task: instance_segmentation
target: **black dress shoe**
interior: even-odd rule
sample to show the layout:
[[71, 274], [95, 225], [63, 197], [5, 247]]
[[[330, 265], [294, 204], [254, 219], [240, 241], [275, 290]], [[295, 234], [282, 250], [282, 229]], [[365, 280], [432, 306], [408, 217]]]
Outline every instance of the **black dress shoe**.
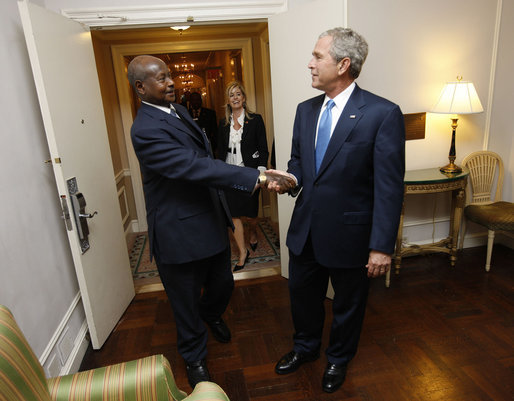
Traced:
[[244, 269], [245, 266], [249, 258], [250, 253], [248, 249], [246, 255], [246, 256], [244, 261], [242, 265], [240, 265], [236, 264], [234, 268], [233, 272], [236, 272], [240, 270]]
[[231, 333], [228, 327], [222, 318], [217, 319], [219, 320], [208, 322], [206, 322], [210, 329], [213, 336], [217, 341], [222, 343], [226, 343], [230, 342], [231, 338]]
[[328, 363], [323, 376], [322, 383], [322, 387], [323, 391], [328, 393], [332, 393], [339, 389], [344, 382], [346, 376], [347, 366], [343, 365], [339, 366], [334, 364]]
[[193, 390], [197, 383], [204, 381], [210, 381], [210, 377], [209, 372], [206, 365], [205, 359], [200, 360], [192, 362], [186, 362], [186, 367], [188, 380]]
[[259, 242], [253, 242], [255, 243], [250, 243], [250, 246], [253, 252], [254, 251], [257, 249], [258, 243]]
[[291, 351], [283, 356], [278, 362], [275, 367], [275, 372], [278, 374], [286, 374], [291, 373], [297, 370], [303, 363], [313, 361], [319, 358], [319, 352], [311, 353], [296, 353], [295, 351]]

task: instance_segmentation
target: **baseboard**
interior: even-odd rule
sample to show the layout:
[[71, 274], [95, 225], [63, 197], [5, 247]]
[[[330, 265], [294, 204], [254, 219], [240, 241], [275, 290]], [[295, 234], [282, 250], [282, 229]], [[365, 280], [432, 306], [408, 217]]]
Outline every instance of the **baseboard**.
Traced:
[[80, 292], [78, 292], [58, 326], [39, 360], [44, 369], [47, 377], [52, 377], [77, 372], [88, 345], [87, 334], [87, 324], [84, 311], [82, 305]]
[[88, 326], [85, 320], [80, 330], [74, 343], [75, 345], [66, 363], [63, 367], [61, 371], [60, 376], [78, 372], [83, 359], [88, 348], [90, 343], [88, 332]]
[[39, 359], [39, 361], [43, 367], [49, 358], [59, 339], [68, 325], [72, 315], [74, 314], [77, 306], [81, 299], [80, 291], [78, 292], [72, 302], [68, 309], [49, 342]]
[[129, 226], [133, 229], [132, 230], [133, 233], [140, 232], [140, 230], [139, 223], [137, 219], [133, 219], [135, 220], [132, 220]]
[[468, 248], [487, 245], [487, 232], [480, 232], [478, 233], [468, 234], [465, 236], [463, 244], [463, 248]]
[[124, 232], [125, 236], [125, 238], [128, 238], [129, 235], [139, 232], [139, 225], [137, 219], [133, 219], [135, 220], [131, 220], [129, 224], [127, 226]]

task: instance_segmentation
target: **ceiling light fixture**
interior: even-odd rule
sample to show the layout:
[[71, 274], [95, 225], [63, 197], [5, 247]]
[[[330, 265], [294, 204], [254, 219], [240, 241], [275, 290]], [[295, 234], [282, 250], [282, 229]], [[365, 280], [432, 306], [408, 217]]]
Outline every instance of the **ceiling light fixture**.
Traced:
[[170, 28], [176, 31], [178, 31], [181, 35], [183, 31], [188, 29], [191, 27], [187, 25], [182, 25], [184, 26], [171, 26]]

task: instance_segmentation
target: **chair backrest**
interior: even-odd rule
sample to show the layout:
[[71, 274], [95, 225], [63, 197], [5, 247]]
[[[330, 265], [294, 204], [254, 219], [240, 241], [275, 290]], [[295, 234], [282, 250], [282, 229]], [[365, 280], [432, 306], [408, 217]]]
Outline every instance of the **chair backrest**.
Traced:
[[[471, 201], [472, 204], [485, 204], [502, 200], [502, 190], [504, 173], [504, 169], [502, 160], [498, 154], [491, 151], [476, 151], [465, 157], [462, 162], [462, 166], [467, 167], [470, 171]], [[498, 176], [494, 199], [492, 199], [493, 186], [497, 170]]]
[[51, 401], [47, 386], [44, 370], [36, 357], [17, 324], [12, 314], [7, 307], [0, 305], [0, 401]]

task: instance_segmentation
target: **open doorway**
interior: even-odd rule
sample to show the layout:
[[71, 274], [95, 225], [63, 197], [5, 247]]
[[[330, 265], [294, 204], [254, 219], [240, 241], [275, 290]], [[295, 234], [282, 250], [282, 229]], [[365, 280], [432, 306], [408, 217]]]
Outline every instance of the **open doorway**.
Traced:
[[[167, 28], [126, 29], [122, 30], [93, 30], [92, 35], [109, 136], [113, 164], [120, 195], [120, 203], [126, 233], [146, 231], [146, 222], [141, 178], [139, 174], [139, 167], [130, 142], [130, 127], [137, 108], [137, 101], [126, 79], [126, 66], [136, 54], [151, 54], [162, 58], [171, 69], [176, 86], [178, 103], [181, 98], [186, 105], [191, 92], [200, 92], [204, 106], [215, 110], [219, 120], [223, 115], [224, 95], [225, 84], [234, 79], [242, 81], [247, 90], [247, 101], [251, 108], [263, 116], [266, 125], [268, 144], [271, 153], [273, 136], [267, 23], [250, 23], [192, 27], [180, 34]], [[278, 219], [276, 195], [263, 193], [261, 197], [260, 217], [268, 219], [275, 226], [278, 234]], [[276, 266], [271, 273], [280, 274], [280, 257], [278, 256]], [[274, 249], [280, 249], [277, 242]]]

